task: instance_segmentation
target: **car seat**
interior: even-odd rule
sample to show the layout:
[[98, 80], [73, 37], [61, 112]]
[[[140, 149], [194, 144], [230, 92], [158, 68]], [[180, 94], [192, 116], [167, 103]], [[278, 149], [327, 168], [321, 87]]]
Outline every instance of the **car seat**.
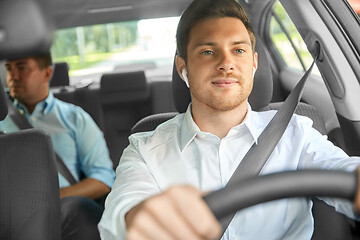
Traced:
[[104, 134], [114, 166], [117, 166], [119, 160], [124, 148], [129, 144], [128, 139], [132, 126], [138, 121], [151, 113], [150, 89], [144, 71], [136, 71], [134, 72], [115, 72], [102, 75], [100, 83], [100, 95], [101, 105], [104, 116]]
[[[333, 207], [329, 206], [320, 200], [313, 198], [313, 210], [315, 230], [312, 239], [317, 240], [351, 239], [352, 225], [351, 220], [342, 214], [335, 211]], [[258, 68], [254, 77], [254, 84], [252, 92], [249, 97], [249, 102], [253, 110], [257, 111], [278, 110], [282, 103], [271, 103], [273, 88], [272, 74], [271, 67], [268, 61], [266, 51], [261, 41], [258, 37], [255, 49], [258, 54]], [[184, 82], [178, 74], [174, 62], [172, 80], [174, 102], [177, 112], [161, 113], [148, 116], [136, 123], [132, 129], [131, 133], [154, 130], [158, 125], [175, 116], [186, 111], [188, 105], [191, 101], [190, 92]], [[312, 119], [314, 128], [323, 134], [327, 134], [324, 122], [320, 113], [316, 108], [305, 103], [300, 102], [295, 112], [297, 114], [306, 116]]]
[[57, 62], [53, 64], [53, 72], [52, 77], [50, 81], [50, 87], [58, 87], [69, 86], [69, 81], [70, 83], [69, 76], [69, 66], [67, 62]]
[[[0, 133], [0, 193], [0, 239], [33, 240], [60, 240], [60, 216], [59, 189], [58, 176], [55, 163], [55, 156], [52, 144], [49, 136], [39, 130], [30, 129], [12, 133]], [[5, 92], [0, 80], [0, 122], [6, 117], [8, 111]]]

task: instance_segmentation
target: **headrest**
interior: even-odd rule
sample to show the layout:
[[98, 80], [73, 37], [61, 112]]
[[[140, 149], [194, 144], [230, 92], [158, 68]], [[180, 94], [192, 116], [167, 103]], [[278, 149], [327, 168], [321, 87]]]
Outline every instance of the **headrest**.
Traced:
[[[271, 68], [267, 58], [266, 52], [260, 39], [257, 37], [256, 43], [255, 50], [258, 54], [258, 68], [255, 74], [254, 79], [253, 90], [248, 99], [251, 106], [253, 110], [258, 110], [266, 106], [271, 102], [273, 90], [273, 85]], [[190, 92], [184, 82], [180, 77], [177, 72], [174, 60], [172, 79], [173, 95], [176, 110], [181, 113], [185, 112], [191, 100]]]
[[4, 120], [8, 113], [8, 110], [6, 96], [7, 98], [2, 82], [0, 78], [0, 121]]
[[136, 72], [116, 73], [107, 73], [102, 75], [100, 83], [100, 91], [102, 96], [102, 100], [109, 101], [113, 101], [110, 95], [114, 95], [118, 101], [124, 101], [141, 100], [150, 97], [150, 91], [149, 86], [146, 80], [146, 77], [144, 71], [134, 71]]
[[58, 62], [53, 64], [53, 72], [52, 77], [50, 81], [50, 87], [56, 87], [65, 86], [69, 86], [69, 67], [68, 63], [64, 62]]

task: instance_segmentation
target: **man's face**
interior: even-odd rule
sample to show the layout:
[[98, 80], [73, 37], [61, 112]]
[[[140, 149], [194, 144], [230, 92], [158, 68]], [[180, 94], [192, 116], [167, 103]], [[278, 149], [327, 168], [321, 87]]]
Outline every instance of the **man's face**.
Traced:
[[7, 85], [10, 91], [10, 95], [14, 98], [21, 102], [25, 104], [31, 104], [40, 97], [42, 97], [38, 95], [44, 93], [44, 87], [46, 87], [49, 79], [49, 72], [48, 68], [40, 69], [38, 63], [32, 58], [18, 59], [20, 60], [7, 61], [5, 65], [7, 72], [6, 81], [7, 79]]
[[187, 48], [187, 64], [182, 58], [177, 62], [178, 70], [182, 71], [182, 68], [187, 68], [188, 76], [193, 105], [198, 104], [206, 105], [212, 109], [220, 111], [230, 111], [246, 101], [252, 89], [253, 83], [253, 73], [257, 67], [257, 54], [253, 52], [249, 35], [243, 23], [237, 18], [226, 17], [224, 18], [216, 18], [206, 19], [199, 22], [192, 27]]

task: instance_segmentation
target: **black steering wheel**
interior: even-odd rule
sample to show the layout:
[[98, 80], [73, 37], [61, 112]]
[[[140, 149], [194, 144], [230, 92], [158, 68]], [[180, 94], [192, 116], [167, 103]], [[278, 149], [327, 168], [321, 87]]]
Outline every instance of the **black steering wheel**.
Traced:
[[288, 171], [266, 175], [252, 177], [237, 183], [228, 185], [203, 197], [218, 220], [229, 214], [254, 205], [265, 202], [284, 198], [297, 197], [303, 197], [301, 196], [311, 197], [315, 196], [320, 197], [334, 197], [347, 199], [353, 201], [357, 192], [358, 178], [357, 172], [347, 172], [335, 170], [300, 170], [296, 171]]

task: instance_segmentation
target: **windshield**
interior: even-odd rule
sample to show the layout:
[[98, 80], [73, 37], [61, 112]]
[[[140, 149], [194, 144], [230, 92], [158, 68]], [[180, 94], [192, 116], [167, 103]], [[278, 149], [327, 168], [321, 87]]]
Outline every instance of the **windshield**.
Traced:
[[171, 75], [174, 54], [176, 49], [176, 44], [175, 35], [179, 17], [150, 19], [135, 21], [105, 24], [72, 28], [59, 30], [55, 32], [53, 45], [51, 50], [54, 62], [67, 62], [69, 65], [70, 85], [76, 84], [79, 80], [90, 79], [93, 81], [99, 80], [102, 73], [109, 72], [114, 72], [144, 70], [149, 78], [155, 75], [160, 76]]

